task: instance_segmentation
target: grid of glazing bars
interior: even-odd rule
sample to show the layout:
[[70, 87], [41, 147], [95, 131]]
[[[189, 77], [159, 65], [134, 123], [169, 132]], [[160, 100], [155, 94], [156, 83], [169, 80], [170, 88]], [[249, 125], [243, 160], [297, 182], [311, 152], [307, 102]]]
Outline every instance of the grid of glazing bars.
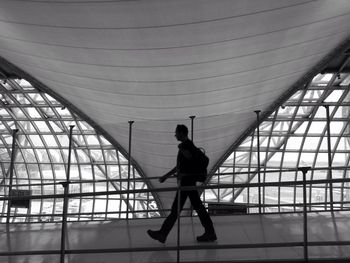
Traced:
[[[260, 173], [261, 183], [268, 182], [277, 182], [302, 180], [300, 172], [282, 171], [289, 169], [308, 166], [312, 168], [328, 167], [327, 124], [326, 104], [329, 108], [332, 167], [344, 167], [343, 169], [332, 170], [332, 179], [349, 178], [349, 172], [345, 167], [349, 166], [350, 156], [350, 128], [349, 124], [350, 102], [349, 86], [350, 82], [350, 77], [348, 73], [340, 74], [317, 74], [310, 83], [303, 86], [265, 120], [260, 125]], [[257, 167], [257, 128], [253, 133], [244, 140], [220, 166], [210, 180], [209, 185], [228, 183], [258, 183]], [[268, 205], [262, 208], [262, 212], [283, 212], [302, 211], [302, 190], [301, 186], [280, 186], [276, 187], [261, 187], [262, 205]], [[252, 207], [258, 205], [258, 187], [249, 188], [212, 189], [205, 190], [202, 196], [205, 202], [240, 203]], [[324, 210], [329, 208], [329, 184], [318, 185], [308, 185], [307, 196], [310, 210]], [[348, 209], [350, 205], [350, 183], [338, 183], [333, 185], [333, 200], [335, 209]], [[328, 170], [309, 171], [307, 180], [327, 179]], [[247, 210], [251, 213], [258, 212], [258, 208], [251, 208]], [[278, 172], [267, 172], [270, 170], [277, 170]]]
[[[60, 183], [66, 180], [69, 144], [69, 125], [74, 125], [72, 140], [72, 153], [70, 171], [70, 193], [94, 192], [123, 190], [127, 190], [128, 162], [121, 152], [86, 122], [68, 108], [49, 95], [34, 88], [30, 83], [23, 79], [10, 79], [0, 82], [0, 195], [8, 196], [9, 170], [11, 158], [12, 136], [12, 130], [18, 129], [14, 165], [13, 189], [30, 190], [31, 195], [42, 195], [63, 194], [63, 188]], [[126, 218], [126, 211], [130, 212], [128, 218], [150, 217], [159, 216], [155, 199], [151, 193], [132, 194], [131, 192], [128, 205], [124, 195], [113, 195], [70, 198], [68, 208], [68, 220], [105, 220], [119, 218]], [[31, 201], [30, 208], [11, 208], [11, 222], [53, 222], [62, 220], [63, 198], [53, 198], [51, 199], [35, 199]], [[137, 189], [148, 189], [147, 184], [135, 167], [131, 166], [131, 177], [130, 190]], [[0, 201], [1, 222], [6, 221], [7, 201]]]

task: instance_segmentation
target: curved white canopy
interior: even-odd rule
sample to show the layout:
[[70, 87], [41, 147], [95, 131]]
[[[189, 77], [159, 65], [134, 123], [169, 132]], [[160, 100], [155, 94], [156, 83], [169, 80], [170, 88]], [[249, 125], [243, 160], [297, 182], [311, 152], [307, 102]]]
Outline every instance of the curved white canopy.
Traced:
[[[160, 176], [175, 165], [177, 143], [173, 135], [177, 123], [190, 124], [189, 115], [195, 115], [194, 136], [195, 143], [205, 148], [211, 160], [211, 168], [231, 145], [255, 120], [254, 110], [265, 110], [313, 67], [350, 35], [350, 0], [293, 1], [285, 0], [236, 1], [182, 0], [117, 1], [77, 0], [73, 1], [57, 0], [3, 0], [0, 4], [0, 55], [41, 82], [86, 114], [112, 136], [124, 149], [128, 149], [128, 120], [135, 121], [133, 128], [132, 155], [147, 176]], [[168, 207], [173, 194], [161, 194], [163, 204]], [[173, 186], [176, 182], [169, 182], [166, 186]], [[153, 186], [161, 186], [155, 181]]]

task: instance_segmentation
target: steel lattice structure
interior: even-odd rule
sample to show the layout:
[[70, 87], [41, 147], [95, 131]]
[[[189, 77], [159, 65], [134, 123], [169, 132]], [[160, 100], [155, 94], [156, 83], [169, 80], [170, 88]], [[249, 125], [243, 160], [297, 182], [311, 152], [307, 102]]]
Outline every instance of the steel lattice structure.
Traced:
[[[74, 125], [72, 140], [72, 154], [70, 172], [71, 185], [70, 193], [93, 192], [115, 190], [127, 190], [128, 166], [127, 158], [103, 136], [84, 120], [70, 110], [68, 106], [63, 105], [47, 93], [38, 90], [24, 79], [8, 79], [0, 84], [0, 158], [1, 162], [0, 179], [0, 193], [4, 196], [8, 196], [9, 170], [11, 158], [12, 130], [18, 129], [14, 166], [13, 189], [30, 190], [32, 195], [63, 194], [63, 186], [59, 183], [65, 181], [66, 177], [69, 143], [69, 126]], [[153, 195], [149, 193], [140, 193], [138, 194], [130, 194], [128, 204], [124, 195], [114, 195], [83, 197], [74, 198], [69, 200], [68, 213], [68, 220], [102, 220], [120, 218], [125, 218], [127, 210], [130, 218], [159, 216], [157, 205]], [[47, 222], [61, 220], [63, 203], [63, 198], [53, 198], [51, 199], [36, 199], [31, 201], [30, 209], [16, 208], [11, 208], [12, 222]], [[143, 180], [135, 167], [131, 165], [131, 175], [130, 190], [137, 189], [148, 189], [147, 183]], [[0, 201], [0, 209], [2, 216], [6, 215], [7, 201]]]
[[[329, 110], [331, 151], [331, 167], [344, 167], [344, 169], [337, 169], [332, 171], [332, 179], [349, 178], [349, 172], [346, 168], [350, 161], [350, 128], [349, 124], [350, 102], [349, 86], [350, 82], [350, 77], [348, 73], [334, 74], [317, 74], [311, 82], [302, 86], [286, 101], [276, 110], [269, 115], [259, 126], [260, 144], [261, 183], [268, 182], [279, 182], [301, 180], [301, 174], [296, 171], [284, 171], [290, 169], [296, 169], [303, 166], [310, 166], [311, 168], [328, 167], [327, 124], [327, 115], [326, 106]], [[210, 180], [209, 185], [228, 183], [258, 183], [257, 162], [257, 129], [255, 129], [232, 153], [220, 166]], [[264, 212], [270, 212], [299, 211], [303, 209], [297, 204], [302, 203], [302, 185], [293, 185], [295, 186], [261, 187], [262, 205], [269, 205], [261, 210]], [[258, 204], [258, 187], [251, 188], [222, 189], [206, 189], [202, 198], [207, 202], [242, 203], [249, 206]], [[323, 210], [330, 206], [325, 203], [330, 202], [329, 184], [308, 186], [308, 201], [312, 210]], [[349, 183], [339, 183], [333, 185], [333, 197], [334, 207], [338, 209], [349, 208], [350, 194], [350, 188]], [[314, 170], [308, 173], [308, 180], [327, 179], [329, 175], [327, 170]], [[257, 208], [250, 208], [249, 212], [257, 212]], [[270, 174], [268, 170], [280, 170]], [[233, 173], [224, 175], [220, 173]]]

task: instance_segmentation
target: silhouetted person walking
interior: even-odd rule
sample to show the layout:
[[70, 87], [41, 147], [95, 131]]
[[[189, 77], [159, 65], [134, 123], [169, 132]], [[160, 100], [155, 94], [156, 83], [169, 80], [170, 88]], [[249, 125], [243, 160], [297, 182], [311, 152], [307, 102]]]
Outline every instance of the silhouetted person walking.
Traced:
[[[178, 146], [179, 149], [177, 157], [177, 166], [161, 177], [159, 180], [162, 183], [174, 174], [180, 181], [180, 186], [195, 186], [197, 180], [195, 175], [191, 174], [194, 164], [192, 158], [195, 147], [192, 141], [188, 137], [188, 128], [184, 125], [177, 125], [175, 133], [176, 139], [181, 142]], [[182, 210], [188, 196], [193, 207], [196, 211], [199, 217], [201, 223], [205, 230], [204, 234], [197, 237], [197, 242], [208, 242], [215, 241], [217, 238], [212, 221], [201, 200], [197, 190], [180, 190], [180, 211]], [[147, 231], [150, 237], [162, 243], [165, 243], [167, 237], [178, 217], [178, 195], [177, 193], [172, 205], [171, 212], [165, 220], [160, 230], [156, 231], [150, 230]]]

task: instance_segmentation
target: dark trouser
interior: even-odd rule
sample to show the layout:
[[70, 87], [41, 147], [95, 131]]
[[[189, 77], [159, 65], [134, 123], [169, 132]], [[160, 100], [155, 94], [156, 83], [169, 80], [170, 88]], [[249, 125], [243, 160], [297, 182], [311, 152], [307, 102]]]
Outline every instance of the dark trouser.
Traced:
[[[181, 212], [188, 196], [191, 203], [198, 215], [201, 223], [207, 233], [215, 233], [212, 221], [203, 204], [200, 198], [199, 194], [197, 190], [181, 190], [180, 193], [180, 212]], [[177, 219], [178, 194], [177, 193], [172, 205], [171, 212], [164, 222], [160, 230], [163, 235], [167, 236], [171, 230], [175, 223]], [[195, 186], [195, 182], [191, 183], [182, 183], [181, 186]]]

